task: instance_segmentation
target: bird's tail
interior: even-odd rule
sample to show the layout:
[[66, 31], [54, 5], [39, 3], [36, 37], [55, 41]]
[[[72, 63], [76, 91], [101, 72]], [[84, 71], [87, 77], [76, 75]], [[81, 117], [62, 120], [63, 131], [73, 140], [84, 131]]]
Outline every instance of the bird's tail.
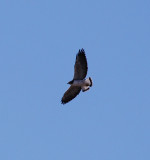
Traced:
[[83, 86], [81, 87], [83, 92], [84, 92], [90, 89], [90, 87], [88, 86]]
[[86, 79], [85, 82], [91, 87], [93, 84], [91, 77], [90, 77]]
[[85, 80], [85, 85], [84, 85], [81, 87], [83, 92], [87, 91], [88, 90], [89, 90], [92, 85], [92, 79], [90, 77]]

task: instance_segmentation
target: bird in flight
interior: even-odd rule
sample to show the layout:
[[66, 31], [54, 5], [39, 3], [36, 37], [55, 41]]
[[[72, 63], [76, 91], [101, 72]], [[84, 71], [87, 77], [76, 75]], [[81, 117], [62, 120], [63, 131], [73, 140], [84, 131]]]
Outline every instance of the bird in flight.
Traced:
[[62, 105], [67, 103], [73, 99], [79, 94], [81, 90], [84, 92], [88, 90], [89, 90], [92, 85], [92, 79], [90, 77], [86, 79], [84, 78], [86, 77], [88, 68], [87, 61], [84, 49], [83, 49], [79, 50], [79, 51], [76, 56], [76, 59], [74, 67], [74, 75], [73, 80], [70, 81], [66, 84], [70, 84], [70, 85], [69, 89], [65, 92], [61, 100]]

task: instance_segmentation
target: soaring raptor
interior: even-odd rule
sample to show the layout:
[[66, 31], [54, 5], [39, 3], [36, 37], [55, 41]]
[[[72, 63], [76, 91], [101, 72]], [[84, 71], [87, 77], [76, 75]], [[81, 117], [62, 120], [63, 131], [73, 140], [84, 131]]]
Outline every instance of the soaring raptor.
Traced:
[[87, 61], [84, 49], [83, 49], [79, 50], [79, 51], [76, 56], [76, 59], [74, 67], [74, 75], [73, 80], [70, 81], [66, 84], [70, 84], [70, 88], [65, 92], [61, 100], [62, 104], [66, 104], [67, 103], [73, 99], [79, 94], [81, 90], [84, 92], [88, 90], [89, 90], [89, 89], [92, 85], [92, 79], [90, 77], [86, 79], [85, 78], [87, 74], [88, 67], [87, 65]]

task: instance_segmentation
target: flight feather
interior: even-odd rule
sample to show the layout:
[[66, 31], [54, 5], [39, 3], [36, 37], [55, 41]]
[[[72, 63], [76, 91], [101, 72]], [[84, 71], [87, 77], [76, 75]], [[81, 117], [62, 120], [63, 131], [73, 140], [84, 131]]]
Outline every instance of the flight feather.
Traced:
[[82, 50], [79, 50], [78, 54], [76, 55], [76, 59], [74, 67], [74, 80], [82, 80], [86, 77], [88, 68], [87, 63], [87, 61], [84, 49], [80, 49]]

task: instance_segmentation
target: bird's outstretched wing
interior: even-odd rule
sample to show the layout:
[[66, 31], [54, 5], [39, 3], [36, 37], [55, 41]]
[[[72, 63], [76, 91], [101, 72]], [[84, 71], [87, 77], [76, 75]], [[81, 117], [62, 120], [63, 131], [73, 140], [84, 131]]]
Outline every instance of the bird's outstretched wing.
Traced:
[[81, 87], [75, 86], [70, 86], [70, 87], [64, 94], [61, 100], [62, 104], [64, 104], [70, 101], [74, 98], [80, 93], [81, 89]]
[[84, 49], [80, 49], [82, 50], [79, 50], [78, 54], [76, 56], [76, 60], [74, 68], [74, 79], [77, 80], [81, 80], [85, 78], [87, 73], [88, 68], [87, 63], [87, 61]]

